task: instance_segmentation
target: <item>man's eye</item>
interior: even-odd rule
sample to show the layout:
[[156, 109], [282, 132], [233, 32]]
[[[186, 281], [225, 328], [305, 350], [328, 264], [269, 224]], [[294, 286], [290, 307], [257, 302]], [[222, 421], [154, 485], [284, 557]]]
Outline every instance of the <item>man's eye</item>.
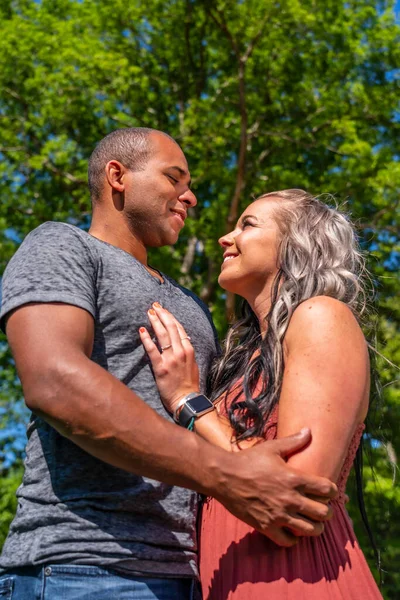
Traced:
[[178, 180], [171, 175], [169, 174], [167, 174], [167, 177], [175, 183], [178, 183]]

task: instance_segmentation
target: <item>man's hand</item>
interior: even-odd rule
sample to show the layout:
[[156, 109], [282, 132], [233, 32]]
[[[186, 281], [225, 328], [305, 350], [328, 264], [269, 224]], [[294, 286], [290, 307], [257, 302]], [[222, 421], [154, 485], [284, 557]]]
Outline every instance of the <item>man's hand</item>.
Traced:
[[[304, 430], [298, 434], [277, 440], [264, 442], [250, 449], [226, 456], [226, 465], [219, 465], [224, 471], [226, 478], [221, 484], [221, 488], [215, 496], [230, 512], [256, 529], [281, 546], [294, 546], [298, 540], [297, 536], [316, 536], [322, 534], [324, 527], [323, 522], [331, 518], [333, 510], [325, 503], [337, 495], [336, 485], [324, 478], [305, 474], [286, 465], [284, 458], [308, 444], [311, 438], [310, 430]], [[312, 496], [321, 497], [317, 502]]]

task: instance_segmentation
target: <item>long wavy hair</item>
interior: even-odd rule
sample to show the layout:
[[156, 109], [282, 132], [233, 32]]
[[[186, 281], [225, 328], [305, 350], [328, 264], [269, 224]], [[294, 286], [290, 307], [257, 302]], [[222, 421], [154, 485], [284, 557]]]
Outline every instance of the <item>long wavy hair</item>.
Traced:
[[[293, 312], [303, 301], [316, 296], [324, 295], [340, 300], [349, 307], [361, 325], [367, 323], [369, 301], [372, 296], [371, 280], [365, 266], [365, 260], [359, 246], [355, 229], [348, 216], [336, 207], [329, 206], [316, 197], [300, 189], [290, 189], [261, 195], [259, 199], [271, 199], [280, 201], [274, 214], [280, 233], [277, 263], [278, 271], [272, 286], [270, 310], [265, 317], [267, 328], [265, 336], [261, 335], [259, 322], [247, 301], [243, 301], [241, 318], [229, 331], [221, 358], [214, 364], [209, 382], [212, 400], [224, 399], [226, 412], [238, 441], [255, 436], [262, 436], [269, 416], [278, 402], [281, 390], [285, 364], [283, 343]], [[380, 567], [379, 553], [366, 516], [363, 494], [362, 475], [363, 443], [358, 450], [355, 463], [357, 494], [360, 512], [374, 551], [379, 571]]]
[[[347, 216], [336, 208], [331, 207], [305, 191], [296, 188], [262, 195], [259, 199], [271, 199], [281, 201], [276, 208], [275, 217], [280, 233], [280, 241], [278, 249], [278, 271], [272, 286], [271, 307], [265, 318], [267, 326], [266, 336], [262, 337], [258, 320], [247, 301], [243, 302], [242, 317], [229, 331], [222, 357], [214, 366], [211, 376], [212, 398], [229, 398], [226, 410], [238, 440], [262, 435], [265, 423], [279, 399], [284, 371], [284, 338], [294, 311], [304, 300], [321, 295], [333, 297], [347, 304], [359, 321], [366, 308], [366, 298], [364, 280], [366, 272], [364, 259], [359, 247], [353, 226]], [[232, 400], [231, 393], [236, 389]], [[239, 390], [238, 379], [241, 383]]]

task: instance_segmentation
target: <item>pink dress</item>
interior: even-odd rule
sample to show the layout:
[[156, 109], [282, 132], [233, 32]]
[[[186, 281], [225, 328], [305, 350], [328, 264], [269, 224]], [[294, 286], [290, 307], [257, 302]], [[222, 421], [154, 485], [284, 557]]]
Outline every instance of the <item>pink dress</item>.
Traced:
[[[211, 498], [206, 501], [203, 509], [200, 533], [200, 575], [204, 600], [377, 600], [382, 598], [357, 541], [344, 504], [345, 486], [365, 425], [359, 425], [354, 435], [338, 481], [339, 495], [332, 503], [335, 515], [330, 522], [326, 523], [324, 533], [318, 537], [303, 537], [293, 548], [282, 548], [233, 516], [219, 503]], [[266, 426], [266, 440], [276, 439], [278, 412], [276, 408]]]

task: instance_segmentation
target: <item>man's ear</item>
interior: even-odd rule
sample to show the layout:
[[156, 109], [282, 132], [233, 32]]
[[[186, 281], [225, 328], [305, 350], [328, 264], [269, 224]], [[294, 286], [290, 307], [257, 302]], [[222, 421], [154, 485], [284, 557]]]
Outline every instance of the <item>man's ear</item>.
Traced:
[[117, 160], [112, 160], [107, 163], [105, 167], [105, 173], [107, 180], [108, 184], [113, 188], [113, 190], [119, 193], [123, 193], [125, 191], [125, 187], [124, 176], [127, 170], [125, 166]]

